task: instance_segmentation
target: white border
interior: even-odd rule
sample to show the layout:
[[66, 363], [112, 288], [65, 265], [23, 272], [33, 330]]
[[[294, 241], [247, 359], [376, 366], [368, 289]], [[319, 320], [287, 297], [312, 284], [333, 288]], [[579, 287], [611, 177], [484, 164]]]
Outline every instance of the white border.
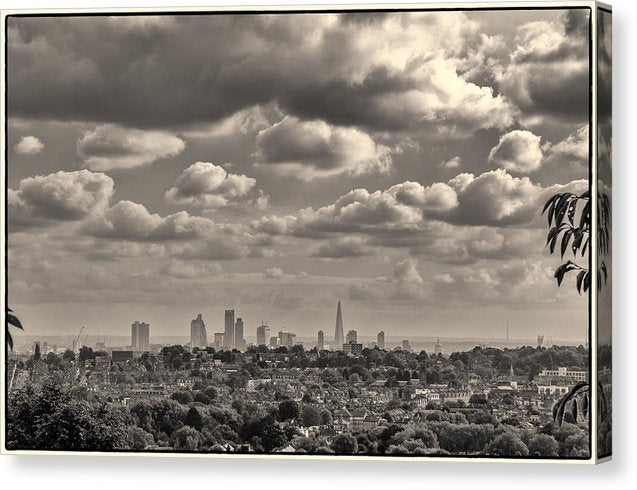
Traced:
[[[7, 16], [23, 14], [67, 14], [76, 13], [91, 14], [132, 13], [139, 12], [141, 16], [149, 13], [230, 12], [241, 12], [353, 10], [456, 10], [478, 8], [552, 8], [589, 7], [591, 11], [591, 87], [592, 93], [590, 121], [592, 126], [589, 130], [592, 136], [591, 157], [592, 172], [590, 186], [592, 203], [597, 202], [597, 27], [597, 9], [601, 7], [612, 12], [612, 6], [601, 2], [584, 0], [580, 1], [549, 1], [477, 2], [409, 4], [374, 3], [368, 4], [274, 5], [195, 7], [89, 8], [6, 9], [0, 11], [0, 19], [2, 23], [0, 62], [2, 73], [0, 79], [0, 128], [1, 133], [0, 150], [1, 165], [0, 178], [0, 221], [2, 225], [0, 236], [0, 296], [4, 303], [6, 278], [5, 261], [5, 201], [6, 177], [4, 170], [7, 166], [4, 130], [6, 126], [5, 115], [6, 99], [5, 75], [6, 63], [5, 54], [6, 38], [5, 25]], [[9, 450], [5, 449], [5, 393], [6, 389], [5, 328], [0, 334], [2, 345], [0, 357], [0, 455], [61, 456], [84, 456], [163, 458], [263, 459], [354, 461], [446, 462], [546, 464], [591, 465], [611, 460], [613, 455], [599, 459], [597, 454], [597, 282], [593, 276], [591, 282], [589, 355], [591, 359], [591, 409], [590, 460], [556, 459], [539, 459], [483, 457], [470, 458], [454, 456], [412, 456], [306, 455], [227, 453], [124, 452], [49, 451]], [[591, 270], [596, 270], [597, 262], [596, 248], [597, 240], [597, 229], [592, 225], [591, 242], [596, 247], [588, 250], [591, 257]], [[592, 205], [591, 223], [596, 223], [596, 205]], [[5, 304], [0, 313], [2, 324], [6, 325]]]

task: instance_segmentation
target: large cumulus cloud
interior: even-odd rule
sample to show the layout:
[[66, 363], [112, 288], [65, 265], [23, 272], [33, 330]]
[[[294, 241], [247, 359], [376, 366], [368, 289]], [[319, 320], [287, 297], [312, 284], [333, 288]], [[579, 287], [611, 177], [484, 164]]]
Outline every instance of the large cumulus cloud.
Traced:
[[525, 24], [517, 28], [516, 47], [508, 60], [495, 70], [498, 89], [514, 102], [521, 111], [520, 120], [528, 126], [538, 126], [546, 122], [563, 123], [582, 123], [588, 119], [589, 76], [588, 55], [588, 9], [570, 9], [561, 14], [559, 18], [553, 21], [538, 21]]
[[259, 165], [271, 167], [274, 171], [287, 175], [293, 175], [305, 180], [310, 180], [316, 177], [324, 177], [346, 173], [355, 175], [367, 173], [386, 173], [391, 168], [392, 160], [389, 147], [374, 142], [372, 138], [364, 132], [353, 128], [334, 127], [322, 121], [301, 121], [294, 117], [287, 116], [276, 124], [259, 132], [256, 139], [256, 160]]
[[113, 194], [114, 182], [110, 177], [102, 173], [94, 173], [86, 170], [70, 172], [61, 171], [45, 176], [30, 177], [20, 181], [18, 189], [8, 189], [9, 223], [12, 228], [19, 228], [29, 226], [42, 226], [61, 221], [78, 221], [103, 211], [108, 205]]
[[355, 14], [204, 16], [109, 18], [11, 18], [9, 28], [9, 83], [12, 93], [9, 109], [11, 116], [49, 118], [116, 123], [130, 127], [181, 127], [218, 121], [248, 107], [276, 102], [287, 112], [307, 120], [321, 119], [333, 124], [381, 129], [425, 128], [436, 134], [467, 135], [480, 128], [504, 127], [511, 123], [514, 109], [490, 87], [468, 81], [461, 75], [482, 64], [480, 47], [495, 41], [480, 32], [480, 25], [461, 12], [438, 13], [414, 12], [383, 15]]

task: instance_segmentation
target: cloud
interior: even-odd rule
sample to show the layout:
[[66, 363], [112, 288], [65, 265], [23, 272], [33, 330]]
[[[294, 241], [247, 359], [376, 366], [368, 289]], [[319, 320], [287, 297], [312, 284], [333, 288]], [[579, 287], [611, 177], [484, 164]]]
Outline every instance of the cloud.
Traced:
[[488, 163], [518, 173], [529, 173], [539, 169], [542, 162], [543, 154], [541, 144], [541, 137], [533, 134], [532, 132], [524, 130], [514, 130], [501, 136], [497, 145], [491, 149], [488, 158]]
[[276, 267], [271, 267], [273, 268], [267, 268], [263, 276], [264, 278], [268, 279], [272, 279], [279, 280], [283, 278], [285, 274], [284, 275], [284, 271], [280, 268]]
[[346, 242], [342, 238], [323, 244], [313, 255], [337, 255], [336, 250], [346, 248], [355, 249], [354, 244], [375, 247], [409, 248], [417, 254], [433, 255], [437, 252], [439, 259], [451, 262], [468, 262], [479, 256], [479, 247], [469, 247], [467, 240], [478, 240], [475, 233], [456, 233], [462, 227], [544, 227], [544, 220], [540, 218], [540, 210], [550, 195], [560, 192], [583, 192], [589, 186], [586, 180], [574, 180], [565, 185], [557, 184], [545, 187], [532, 181], [527, 177], [514, 177], [501, 168], [480, 174], [462, 173], [444, 183], [438, 182], [426, 187], [416, 182], [406, 181], [384, 190], [371, 191], [361, 188], [353, 190], [338, 198], [334, 203], [315, 209], [309, 207], [285, 216], [264, 216], [251, 222], [249, 226], [253, 232], [271, 236], [292, 236], [300, 238], [332, 238], [339, 235], [350, 237], [358, 234], [367, 239], [351, 238]]
[[162, 270], [166, 275], [180, 279], [201, 279], [216, 275], [221, 273], [223, 269], [218, 263], [212, 262], [188, 262], [181, 260], [171, 260]]
[[588, 170], [589, 158], [589, 133], [588, 126], [583, 126], [563, 140], [554, 145], [550, 145], [546, 152], [545, 164], [550, 165], [556, 168], [566, 168], [570, 170], [579, 169], [583, 169]]
[[394, 280], [399, 283], [405, 283], [422, 284], [423, 280], [417, 269], [418, 261], [412, 258], [405, 258], [405, 259], [397, 263], [394, 268], [393, 275]]
[[440, 218], [458, 224], [483, 225], [507, 225], [529, 223], [539, 212], [535, 203], [542, 187], [532, 182], [528, 177], [517, 178], [512, 176], [502, 169], [498, 169], [475, 176], [468, 173], [460, 174], [448, 183], [457, 192], [459, 205], [449, 213], [439, 215]]
[[439, 274], [435, 274], [433, 277], [434, 282], [448, 284], [452, 284], [454, 281], [453, 277], [448, 273], [441, 273]]
[[159, 159], [177, 155], [182, 152], [185, 147], [184, 141], [168, 132], [162, 131], [147, 131], [128, 128], [113, 124], [105, 124], [86, 132], [77, 140], [77, 152], [84, 160], [86, 167], [92, 170], [106, 171], [116, 169], [129, 169], [149, 164]]
[[515, 41], [516, 49], [511, 55], [509, 62], [496, 69], [497, 86], [502, 94], [514, 102], [521, 112], [517, 119], [530, 128], [547, 122], [562, 123], [581, 123], [588, 119], [589, 72], [588, 61], [588, 20], [589, 12], [583, 9], [570, 9], [553, 21], [545, 21], [531, 22], [518, 27]]
[[348, 299], [356, 301], [377, 301], [381, 296], [379, 291], [370, 286], [366, 284], [351, 284], [347, 290], [347, 295]]
[[34, 18], [9, 18], [9, 84], [12, 92], [9, 115], [33, 118], [104, 122], [139, 128], [188, 128], [221, 121], [246, 108], [275, 103], [287, 113], [305, 120], [319, 119], [334, 125], [390, 130], [418, 127], [435, 134], [466, 135], [479, 129], [507, 127], [512, 121], [513, 107], [490, 87], [469, 82], [461, 75], [484, 63], [485, 44], [490, 52], [498, 40], [483, 33], [480, 23], [461, 12], [412, 12], [391, 14], [323, 14], [315, 17], [302, 14], [259, 16], [162, 16], [162, 22], [136, 22], [120, 17], [71, 18], [52, 21]]
[[41, 153], [44, 147], [44, 145], [37, 137], [33, 136], [23, 136], [20, 140], [14, 147], [14, 152], [18, 154], [27, 155], [32, 155]]
[[104, 173], [94, 173], [86, 170], [70, 172], [61, 171], [45, 176], [37, 176], [24, 179], [20, 182], [17, 190], [8, 189], [9, 220], [11, 227], [44, 226], [57, 221], [78, 221], [103, 211], [107, 206], [113, 194], [114, 181]]
[[326, 177], [346, 173], [354, 175], [369, 173], [386, 173], [391, 169], [392, 161], [389, 148], [375, 143], [369, 135], [357, 129], [331, 126], [323, 121], [301, 121], [295, 117], [288, 116], [270, 127], [259, 132], [256, 138], [256, 160], [259, 165], [271, 167], [275, 171], [285, 175], [293, 175], [305, 180], [311, 180], [318, 177]]
[[174, 204], [184, 205], [202, 208], [220, 208], [233, 205], [249, 205], [254, 207], [263, 208], [267, 207], [268, 197], [256, 188], [256, 179], [244, 175], [228, 173], [223, 167], [209, 162], [196, 162], [184, 170], [177, 179], [173, 187], [166, 192], [165, 196], [168, 201]]
[[425, 187], [416, 182], [407, 181], [393, 186], [385, 192], [390, 195], [393, 195], [398, 203], [405, 204], [416, 207], [425, 211], [438, 211], [442, 212], [451, 210], [458, 205], [458, 200], [456, 192], [452, 187], [444, 183], [434, 183], [429, 186]]
[[453, 169], [460, 167], [462, 161], [460, 156], [456, 156], [448, 160], [440, 162], [440, 167], [444, 168]]
[[312, 253], [312, 257], [325, 258], [332, 258], [336, 259], [350, 257], [359, 257], [372, 254], [375, 250], [369, 246], [363, 238], [358, 236], [349, 236], [335, 239], [320, 245], [316, 251]]
[[83, 231], [89, 235], [98, 237], [136, 241], [152, 241], [181, 240], [203, 238], [217, 230], [214, 222], [206, 218], [189, 215], [186, 210], [164, 217], [149, 212], [144, 205], [129, 201], [120, 201], [115, 205], [108, 209], [101, 215], [84, 224]]

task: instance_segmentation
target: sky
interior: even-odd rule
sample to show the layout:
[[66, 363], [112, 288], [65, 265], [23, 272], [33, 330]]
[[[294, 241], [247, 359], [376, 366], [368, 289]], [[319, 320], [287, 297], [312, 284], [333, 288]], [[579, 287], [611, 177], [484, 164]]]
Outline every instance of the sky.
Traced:
[[9, 302], [31, 334], [73, 334], [84, 324], [90, 333], [127, 334], [134, 319], [150, 322], [152, 335], [188, 335], [190, 320], [202, 312], [209, 332], [223, 331], [223, 309], [234, 308], [244, 320], [246, 336], [253, 336], [261, 320], [307, 337], [322, 328], [328, 340], [333, 336], [337, 301], [342, 300], [345, 329], [371, 336], [382, 329], [389, 335], [481, 337], [505, 336], [507, 322], [512, 338], [531, 338], [539, 334], [582, 341], [587, 325], [587, 298], [577, 294], [572, 279], [558, 289], [552, 273], [561, 262], [545, 250], [546, 221], [540, 214], [544, 202], [556, 192], [582, 192], [588, 188], [588, 10], [532, 10], [526, 11], [93, 17], [11, 17], [8, 24], [8, 110]]

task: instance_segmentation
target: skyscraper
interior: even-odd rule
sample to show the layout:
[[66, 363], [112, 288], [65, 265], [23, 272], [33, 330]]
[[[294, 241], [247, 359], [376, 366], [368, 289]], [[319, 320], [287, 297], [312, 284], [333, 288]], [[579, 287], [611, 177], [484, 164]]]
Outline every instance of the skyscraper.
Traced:
[[202, 317], [202, 313], [199, 313], [196, 318], [191, 321], [191, 343], [192, 347], [197, 347], [202, 348], [207, 346], [207, 334], [205, 324]]
[[377, 344], [379, 349], [384, 350], [385, 348], [385, 335], [384, 331], [380, 331], [377, 335]]
[[245, 348], [244, 330], [244, 326], [242, 318], [237, 318], [235, 324], [234, 332], [234, 336], [235, 348], [241, 350]]
[[356, 330], [350, 330], [346, 336], [345, 344], [346, 343], [357, 343], [357, 334]]
[[131, 326], [132, 337], [131, 344], [133, 350], [140, 351], [145, 351], [149, 350], [149, 324], [144, 322], [135, 321]]
[[318, 332], [318, 336], [317, 347], [319, 351], [324, 349], [324, 334], [322, 330], [319, 330]]
[[224, 348], [231, 349], [235, 347], [234, 336], [235, 321], [234, 318], [234, 310], [225, 310], [225, 318], [224, 341]]
[[337, 350], [342, 350], [344, 342], [343, 323], [341, 307], [341, 301], [339, 300], [338, 302], [335, 329], [335, 345]]
[[213, 346], [216, 352], [222, 349], [223, 345], [223, 340], [224, 334], [221, 332], [216, 332], [218, 333], [214, 333], [214, 341]]
[[267, 345], [270, 337], [270, 329], [268, 325], [264, 324], [261, 324], [257, 329], [257, 345]]
[[279, 339], [279, 345], [287, 347], [291, 347], [295, 345], [296, 339], [296, 334], [289, 332], [280, 331], [278, 335]]

